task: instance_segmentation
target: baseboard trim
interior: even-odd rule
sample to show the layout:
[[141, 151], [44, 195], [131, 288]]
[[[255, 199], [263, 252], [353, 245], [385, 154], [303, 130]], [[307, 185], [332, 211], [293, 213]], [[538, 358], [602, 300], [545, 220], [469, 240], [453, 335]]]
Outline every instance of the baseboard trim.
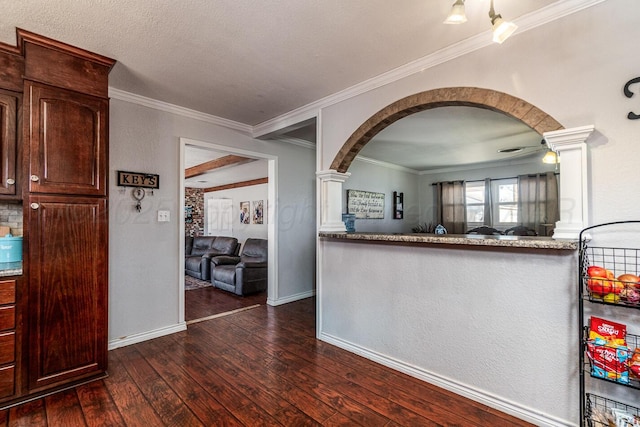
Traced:
[[274, 306], [282, 305], [315, 296], [316, 294], [315, 290], [310, 290], [310, 291], [288, 296], [284, 298], [280, 298], [275, 300], [271, 299], [267, 299], [267, 305]]
[[326, 333], [320, 332], [318, 339], [341, 348], [393, 369], [455, 393], [503, 412], [538, 426], [559, 427], [576, 426], [572, 423], [549, 415], [542, 414], [535, 410], [504, 399], [426, 370], [357, 345]]
[[109, 341], [108, 350], [112, 350], [137, 343], [183, 331], [187, 329], [187, 326], [185, 322], [141, 333], [128, 336], [121, 337], [117, 339]]

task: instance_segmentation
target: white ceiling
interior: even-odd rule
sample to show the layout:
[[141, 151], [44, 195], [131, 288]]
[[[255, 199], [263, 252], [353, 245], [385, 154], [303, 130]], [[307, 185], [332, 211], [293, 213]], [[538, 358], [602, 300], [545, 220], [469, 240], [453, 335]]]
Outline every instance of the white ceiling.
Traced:
[[[520, 121], [500, 113], [480, 108], [456, 106], [436, 108], [413, 114], [394, 123], [377, 134], [360, 152], [360, 156], [390, 163], [418, 171], [425, 171], [450, 167], [461, 167], [482, 164], [487, 165], [497, 161], [516, 160], [532, 156], [542, 157], [546, 147], [541, 144], [542, 137], [536, 132]], [[505, 149], [519, 149], [513, 152], [498, 152]]]
[[[482, 32], [490, 39], [489, 0], [467, 0], [466, 5], [468, 22], [458, 26], [442, 24], [454, 0], [188, 0], [184, 1], [168, 0], [0, 0], [0, 41], [14, 46], [16, 27], [47, 36], [118, 60], [110, 75], [111, 87], [249, 125], [259, 124], [406, 64]], [[496, 11], [506, 19], [512, 20], [554, 3], [565, 3], [572, 0], [495, 0]]]

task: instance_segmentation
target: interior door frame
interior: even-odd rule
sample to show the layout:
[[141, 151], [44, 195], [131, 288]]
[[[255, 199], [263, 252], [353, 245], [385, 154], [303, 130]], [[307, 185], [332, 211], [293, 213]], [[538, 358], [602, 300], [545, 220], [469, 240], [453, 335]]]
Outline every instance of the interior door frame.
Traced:
[[179, 170], [179, 201], [179, 265], [179, 287], [178, 291], [179, 311], [179, 324], [185, 324], [185, 294], [184, 271], [185, 241], [185, 215], [184, 211], [185, 189], [185, 146], [190, 145], [215, 151], [222, 151], [233, 154], [267, 160], [268, 166], [268, 182], [267, 187], [268, 207], [266, 211], [268, 247], [268, 274], [267, 305], [275, 305], [278, 293], [277, 226], [278, 201], [277, 194], [277, 156], [252, 151], [208, 142], [180, 137]]

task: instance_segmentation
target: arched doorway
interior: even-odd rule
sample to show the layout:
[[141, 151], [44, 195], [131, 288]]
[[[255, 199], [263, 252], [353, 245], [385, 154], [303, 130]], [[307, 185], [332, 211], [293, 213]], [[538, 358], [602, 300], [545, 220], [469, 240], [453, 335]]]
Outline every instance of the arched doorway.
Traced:
[[387, 106], [366, 120], [346, 141], [332, 162], [330, 169], [343, 173], [347, 171], [352, 162], [363, 147], [378, 133], [393, 123], [408, 115], [433, 108], [449, 106], [468, 106], [487, 109], [505, 114], [521, 121], [540, 134], [564, 129], [562, 125], [548, 114], [529, 103], [521, 99], [505, 93], [489, 89], [470, 87], [452, 87], [430, 90], [405, 97]]

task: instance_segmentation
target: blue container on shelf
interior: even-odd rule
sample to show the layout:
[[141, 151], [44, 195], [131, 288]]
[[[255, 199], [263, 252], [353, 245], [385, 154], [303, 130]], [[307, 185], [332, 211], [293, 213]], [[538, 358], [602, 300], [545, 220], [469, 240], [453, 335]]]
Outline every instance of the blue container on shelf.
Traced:
[[13, 237], [10, 233], [5, 236], [0, 238], [0, 263], [17, 262], [22, 261], [22, 243], [23, 237]]
[[342, 220], [345, 224], [346, 230], [348, 232], [355, 232], [355, 214], [344, 214], [343, 212], [342, 216]]

